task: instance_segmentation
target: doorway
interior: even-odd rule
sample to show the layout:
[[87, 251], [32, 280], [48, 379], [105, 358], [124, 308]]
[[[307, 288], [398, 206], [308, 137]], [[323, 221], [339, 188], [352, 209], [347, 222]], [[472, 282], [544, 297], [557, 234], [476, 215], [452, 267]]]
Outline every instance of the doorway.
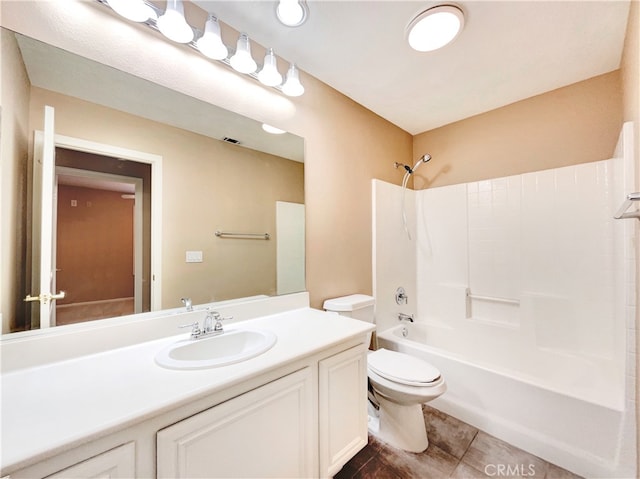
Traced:
[[143, 182], [141, 178], [132, 177], [57, 166], [56, 171], [57, 209], [55, 230], [56, 240], [56, 285], [67, 294], [56, 302], [55, 324], [60, 325], [143, 312]]
[[55, 161], [57, 182], [56, 247], [56, 280], [58, 289], [66, 291], [66, 297], [56, 303], [55, 325], [59, 325], [151, 311], [151, 164], [84, 151], [56, 147]]

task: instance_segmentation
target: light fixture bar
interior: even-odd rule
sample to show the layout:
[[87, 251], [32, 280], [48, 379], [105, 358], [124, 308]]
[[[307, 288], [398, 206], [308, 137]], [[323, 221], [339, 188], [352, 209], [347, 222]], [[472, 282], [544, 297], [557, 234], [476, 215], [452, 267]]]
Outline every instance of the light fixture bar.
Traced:
[[[196, 51], [209, 59], [223, 64], [235, 72], [252, 78], [264, 86], [268, 86], [277, 90], [287, 96], [301, 96], [300, 89], [304, 92], [304, 88], [299, 83], [297, 72], [297, 68], [293, 67], [295, 70], [295, 80], [299, 86], [295, 91], [296, 94], [292, 95], [288, 93], [289, 89], [285, 86], [287, 83], [285, 79], [282, 84], [274, 85], [267, 84], [260, 79], [260, 74], [264, 69], [264, 64], [256, 63], [257, 67], [254, 71], [247, 73], [242, 73], [232, 66], [230, 59], [235, 55], [237, 51], [227, 46], [228, 55], [224, 58], [218, 59], [219, 58], [212, 59], [202, 52], [198, 46], [198, 41], [206, 32], [206, 25], [205, 32], [190, 25], [189, 26], [193, 31], [194, 35], [192, 40], [181, 44], [185, 45]], [[165, 12], [147, 0], [140, 0], [156, 14], [146, 20], [138, 23], [143, 24], [162, 34], [157, 24], [157, 18], [161, 17]], [[265, 60], [268, 64], [273, 62], [273, 65], [268, 65], [267, 69], [276, 67], [275, 62], [275, 56], [272, 49], [267, 49]], [[99, 3], [118, 13], [110, 4], [108, 0], [95, 0]], [[213, 16], [217, 21], [217, 17]], [[247, 36], [245, 33], [241, 35]], [[211, 14], [208, 18], [211, 19]]]

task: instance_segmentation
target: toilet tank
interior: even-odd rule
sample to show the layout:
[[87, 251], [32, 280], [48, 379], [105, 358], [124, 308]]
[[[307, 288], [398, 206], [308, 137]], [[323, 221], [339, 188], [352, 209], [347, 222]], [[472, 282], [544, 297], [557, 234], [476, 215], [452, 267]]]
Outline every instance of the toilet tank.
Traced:
[[323, 305], [325, 311], [337, 312], [341, 315], [364, 321], [371, 323], [374, 323], [374, 297], [362, 294], [354, 294], [350, 295], [326, 300]]

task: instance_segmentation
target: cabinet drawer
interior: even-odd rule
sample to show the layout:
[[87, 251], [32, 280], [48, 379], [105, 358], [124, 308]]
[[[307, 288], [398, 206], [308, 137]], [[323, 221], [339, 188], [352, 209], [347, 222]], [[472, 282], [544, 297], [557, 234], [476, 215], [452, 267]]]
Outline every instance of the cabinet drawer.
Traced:
[[105, 452], [72, 466], [51, 475], [46, 478], [68, 479], [105, 478], [125, 478], [129, 479], [136, 476], [135, 469], [135, 444], [130, 442]]

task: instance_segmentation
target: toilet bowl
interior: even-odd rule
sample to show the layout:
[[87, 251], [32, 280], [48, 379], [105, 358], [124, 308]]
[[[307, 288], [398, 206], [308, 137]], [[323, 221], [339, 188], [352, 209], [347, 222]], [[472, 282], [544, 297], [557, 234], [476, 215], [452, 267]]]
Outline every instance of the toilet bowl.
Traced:
[[[425, 361], [403, 353], [382, 349], [369, 352], [367, 363], [368, 375], [370, 388], [373, 392], [373, 399], [375, 414], [370, 414], [369, 428], [372, 433], [392, 446], [412, 452], [423, 452], [428, 446], [428, 441], [424, 417], [422, 411], [422, 404], [435, 399], [446, 391], [446, 382], [437, 369]], [[346, 316], [373, 323], [374, 319], [373, 308], [374, 300], [371, 296], [357, 294], [324, 301], [324, 309]]]
[[377, 418], [370, 419], [370, 428], [375, 435], [392, 446], [412, 452], [423, 452], [428, 446], [428, 440], [422, 408], [422, 404], [437, 398], [446, 391], [446, 383], [437, 369], [425, 361], [399, 352], [380, 349], [368, 355], [368, 372], [369, 382], [379, 406]]

